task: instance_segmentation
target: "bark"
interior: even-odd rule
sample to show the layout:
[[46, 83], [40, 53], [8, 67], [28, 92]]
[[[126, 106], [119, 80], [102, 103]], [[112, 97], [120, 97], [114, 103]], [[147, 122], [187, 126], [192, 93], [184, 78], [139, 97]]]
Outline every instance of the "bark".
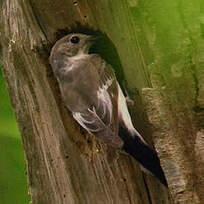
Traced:
[[[188, 0], [172, 0], [165, 3], [156, 0], [150, 1], [129, 0], [125, 1], [95, 0], [83, 0], [79, 1], [59, 0], [52, 1], [48, 0], [0, 0], [1, 11], [0, 34], [1, 52], [4, 74], [22, 137], [26, 158], [29, 189], [33, 204], [94, 203], [133, 203], [137, 204], [154, 203], [174, 203], [170, 198], [168, 190], [164, 187], [151, 175], [143, 175], [137, 162], [128, 156], [121, 154], [116, 162], [107, 161], [107, 150], [106, 146], [85, 133], [73, 119], [62, 102], [57, 82], [52, 73], [48, 60], [51, 45], [56, 41], [56, 32], [62, 29], [70, 30], [73, 26], [82, 25], [93, 30], [99, 30], [105, 33], [115, 46], [121, 62], [127, 87], [131, 96], [135, 101], [135, 105], [130, 107], [134, 122], [137, 128], [151, 144], [152, 137], [168, 181], [170, 190], [175, 203], [203, 203], [204, 199], [202, 191], [204, 183], [202, 178], [204, 173], [203, 142], [204, 133], [203, 114], [204, 107], [203, 66], [204, 61], [203, 54], [204, 25], [202, 12], [204, 5], [201, 0], [194, 1]], [[109, 55], [105, 54], [110, 61], [114, 60]]]

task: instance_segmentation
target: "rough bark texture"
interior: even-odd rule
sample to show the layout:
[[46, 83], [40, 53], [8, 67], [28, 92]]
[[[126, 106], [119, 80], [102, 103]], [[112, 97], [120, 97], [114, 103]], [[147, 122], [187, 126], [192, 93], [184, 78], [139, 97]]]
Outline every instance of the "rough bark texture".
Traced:
[[135, 101], [135, 106], [131, 110], [136, 125], [141, 133], [151, 142], [151, 131], [154, 143], [159, 154], [169, 185], [170, 190], [175, 203], [187, 203], [191, 204], [204, 203], [203, 189], [204, 159], [203, 139], [204, 135], [204, 73], [203, 69], [204, 61], [203, 52], [204, 24], [203, 17], [204, 3], [200, 0], [195, 1], [187, 0], [171, 0], [165, 3], [162, 1], [112, 0], [57, 0], [53, 1], [49, 0], [0, 0], [1, 16], [0, 31], [1, 53], [4, 69], [4, 75], [7, 81], [9, 91], [22, 136], [26, 157], [30, 193], [33, 204], [95, 203], [126, 203], [142, 204], [151, 203], [157, 204], [164, 203], [173, 203], [169, 197], [168, 191], [154, 177], [147, 175], [143, 176], [137, 162], [128, 156], [120, 154], [118, 161], [110, 164], [107, 160], [106, 153], [106, 146], [85, 133], [72, 118], [61, 100], [58, 87], [48, 62], [50, 47], [56, 40], [56, 32], [60, 29], [68, 29], [77, 22], [90, 28], [99, 30], [106, 33], [116, 48], [119, 55], [127, 83], [127, 87]]

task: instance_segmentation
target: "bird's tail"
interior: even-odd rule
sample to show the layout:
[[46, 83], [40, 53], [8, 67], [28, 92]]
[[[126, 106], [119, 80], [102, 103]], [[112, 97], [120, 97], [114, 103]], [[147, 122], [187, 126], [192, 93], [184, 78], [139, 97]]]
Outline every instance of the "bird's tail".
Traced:
[[141, 137], [137, 131], [134, 134], [134, 135], [127, 130], [123, 124], [120, 124], [119, 132], [119, 136], [123, 139], [124, 143], [123, 150], [128, 153], [136, 159], [143, 167], [149, 171], [158, 178], [161, 183], [167, 187], [168, 187], [166, 179], [163, 171], [161, 167], [159, 159], [156, 152], [152, 148], [147, 145]]

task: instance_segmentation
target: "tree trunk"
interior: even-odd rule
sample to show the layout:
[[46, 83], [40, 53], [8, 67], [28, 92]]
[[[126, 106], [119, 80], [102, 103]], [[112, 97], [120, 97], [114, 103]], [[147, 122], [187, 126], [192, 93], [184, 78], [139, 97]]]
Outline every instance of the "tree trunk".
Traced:
[[[98, 204], [102, 203], [141, 204], [151, 203], [156, 204], [173, 202], [169, 197], [169, 192], [151, 175], [143, 175], [137, 162], [129, 156], [121, 154], [118, 160], [111, 163], [107, 161], [107, 150], [106, 146], [85, 133], [73, 119], [62, 102], [57, 82], [52, 73], [48, 60], [50, 49], [56, 40], [56, 33], [63, 29], [68, 30], [79, 25], [104, 32], [116, 47], [122, 66], [126, 83], [126, 87], [136, 104], [130, 108], [136, 127], [150, 143], [152, 137], [166, 175], [171, 193], [175, 203], [187, 203], [191, 204], [204, 203], [203, 189], [204, 157], [203, 141], [204, 133], [204, 84], [204, 72], [202, 67], [204, 63], [203, 50], [204, 26], [203, 17], [204, 3], [200, 0], [195, 1], [187, 0], [171, 0], [165, 3], [161, 1], [115, 0], [57, 0], [53, 1], [47, 0], [0, 0], [1, 12], [0, 30], [1, 56], [3, 63], [4, 74], [21, 133], [26, 156], [27, 170], [29, 181], [29, 190], [33, 204], [56, 204], [79, 203]], [[110, 61], [115, 60], [106, 54]]]

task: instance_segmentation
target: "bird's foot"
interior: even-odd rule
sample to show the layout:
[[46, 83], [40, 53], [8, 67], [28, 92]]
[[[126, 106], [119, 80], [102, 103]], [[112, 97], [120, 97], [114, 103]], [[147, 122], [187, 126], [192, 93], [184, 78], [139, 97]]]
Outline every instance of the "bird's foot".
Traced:
[[129, 105], [134, 106], [134, 101], [128, 96], [126, 96], [126, 103]]

